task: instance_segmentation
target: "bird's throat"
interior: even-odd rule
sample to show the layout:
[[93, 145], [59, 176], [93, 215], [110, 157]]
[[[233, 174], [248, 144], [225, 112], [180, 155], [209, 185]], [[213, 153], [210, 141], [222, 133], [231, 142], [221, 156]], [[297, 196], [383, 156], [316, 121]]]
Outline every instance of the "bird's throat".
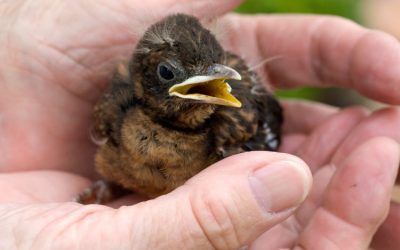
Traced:
[[162, 119], [164, 123], [166, 123], [170, 126], [176, 128], [187, 130], [193, 130], [202, 129], [207, 121], [213, 114], [216, 108], [216, 105], [202, 104], [195, 104], [179, 110]]
[[193, 108], [183, 112], [181, 112], [177, 118], [177, 121], [181, 124], [191, 129], [195, 129], [203, 126], [204, 124], [210, 117], [214, 112], [216, 107], [215, 105], [211, 105], [203, 104], [201, 105], [197, 105]]

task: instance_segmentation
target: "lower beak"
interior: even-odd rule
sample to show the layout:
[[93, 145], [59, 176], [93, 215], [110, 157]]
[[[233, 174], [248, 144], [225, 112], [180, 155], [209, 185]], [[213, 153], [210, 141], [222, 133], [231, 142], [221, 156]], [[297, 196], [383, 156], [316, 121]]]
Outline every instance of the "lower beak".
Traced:
[[231, 86], [225, 81], [229, 79], [241, 80], [241, 76], [238, 72], [231, 68], [223, 65], [216, 64], [210, 67], [209, 74], [196, 76], [190, 78], [179, 84], [173, 85], [169, 90], [169, 96], [176, 96], [181, 98], [201, 101], [207, 103], [241, 108], [241, 102], [236, 97], [231, 94]]

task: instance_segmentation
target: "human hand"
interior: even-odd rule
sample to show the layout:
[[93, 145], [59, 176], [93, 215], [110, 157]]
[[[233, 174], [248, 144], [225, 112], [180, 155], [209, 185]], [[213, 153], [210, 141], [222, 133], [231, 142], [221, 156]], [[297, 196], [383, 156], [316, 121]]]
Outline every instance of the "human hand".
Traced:
[[[349, 108], [338, 112], [335, 108], [319, 104], [295, 101], [285, 102], [286, 119], [285, 135], [281, 149], [284, 152], [296, 155], [303, 159], [310, 167], [313, 174], [314, 184], [310, 195], [292, 217], [261, 236], [253, 245], [253, 249], [275, 249], [292, 246], [293, 242], [305, 249], [367, 249], [372, 239], [372, 248], [377, 249], [397, 249], [400, 244], [398, 236], [400, 232], [399, 223], [400, 207], [394, 200], [390, 205], [390, 200], [394, 182], [397, 174], [399, 161], [398, 143], [400, 139], [398, 128], [400, 124], [400, 108], [387, 108], [371, 113], [363, 108]], [[378, 136], [385, 136], [396, 140], [391, 142]], [[383, 223], [376, 234], [377, 227]]]
[[[332, 108], [301, 103], [285, 103], [287, 120], [299, 119], [295, 126], [286, 124], [282, 150], [298, 155], [307, 161], [314, 173], [314, 184], [309, 197], [301, 204], [311, 185], [311, 177], [307, 166], [299, 159], [287, 154], [267, 152], [251, 152], [228, 158], [208, 168], [168, 195], [140, 203], [140, 197], [126, 197], [110, 206], [133, 205], [117, 209], [96, 205], [84, 205], [68, 202], [85, 183], [83, 178], [69, 174], [50, 171], [6, 174], [1, 177], [1, 187], [6, 196], [1, 197], [3, 203], [0, 207], [0, 220], [3, 226], [0, 230], [2, 248], [9, 249], [20, 247], [38, 249], [106, 249], [110, 248], [159, 249], [235, 249], [248, 244], [251, 249], [270, 249], [302, 247], [306, 249], [367, 249], [378, 227], [386, 217], [390, 202], [390, 195], [396, 175], [400, 155], [397, 142], [380, 136], [381, 131], [372, 128], [381, 127], [386, 135], [399, 139], [397, 128], [400, 123], [400, 110], [388, 109], [371, 114], [360, 108], [352, 108], [338, 112]], [[399, 232], [393, 228], [397, 222], [393, 216], [388, 218], [373, 244], [381, 249], [396, 249], [399, 243], [396, 236]], [[303, 116], [304, 112], [310, 113], [315, 123], [311, 124]], [[392, 216], [399, 212], [394, 204]], [[390, 243], [381, 236], [392, 238]]]
[[[0, 149], [5, 155], [0, 161], [0, 167], [4, 171], [48, 169], [64, 170], [87, 175], [91, 173], [93, 147], [87, 139], [87, 128], [90, 122], [91, 107], [117, 61], [129, 57], [136, 38], [135, 21], [143, 9], [136, 8], [144, 4], [128, 3], [122, 1], [104, 4], [76, 1], [68, 4], [68, 10], [62, 6], [67, 3], [43, 1], [2, 2], [1, 10], [6, 12], [2, 29], [7, 31], [1, 42], [1, 57], [4, 64], [0, 70], [1, 82], [5, 87], [1, 94], [0, 111], [4, 119]], [[343, 86], [347, 83], [353, 83], [358, 90], [372, 97], [394, 103], [399, 101], [398, 93], [391, 90], [399, 85], [397, 72], [389, 69], [387, 65], [398, 66], [398, 44], [386, 35], [369, 32], [345, 21], [318, 17], [282, 17], [276, 16], [251, 18], [232, 15], [223, 19], [232, 24], [230, 34], [235, 42], [225, 46], [247, 55], [248, 61], [253, 64], [268, 56], [283, 55], [289, 60], [280, 60], [266, 66], [272, 83], [295, 86], [307, 82], [314, 84], [335, 84]], [[3, 201], [48, 202], [59, 202], [66, 201], [88, 184], [88, 180], [71, 174], [35, 171], [28, 173], [2, 175], [2, 183], [8, 197], [2, 197]], [[204, 8], [209, 2], [205, 1], [200, 4], [186, 5], [178, 2], [172, 10], [183, 11], [190, 9], [199, 16], [211, 17], [227, 10], [238, 1], [218, 1], [211, 4], [218, 4], [221, 8]], [[324, 28], [327, 24], [350, 37], [342, 40], [330, 40]], [[70, 205], [77, 208], [77, 216], [83, 216], [85, 211], [93, 211], [94, 207], [81, 208], [77, 205]], [[158, 2], [155, 17], [167, 8]], [[49, 190], [49, 178], [57, 184], [56, 190]], [[26, 212], [43, 211], [39, 207], [30, 207]], [[249, 32], [247, 42], [241, 40], [244, 31]], [[257, 166], [244, 164], [247, 173]], [[351, 71], [347, 72], [343, 62], [349, 62]], [[57, 215], [61, 210], [51, 210], [50, 217]], [[310, 31], [314, 27], [312, 36], [304, 36], [305, 31]], [[69, 21], [69, 25], [62, 27], [56, 23]], [[335, 46], [340, 47], [343, 54], [336, 54]], [[293, 39], [294, 31], [298, 30], [299, 39]], [[316, 51], [307, 56], [307, 47]], [[92, 32], [84, 39], [75, 39], [89, 33], [88, 29]], [[109, 5], [114, 12], [109, 13], [105, 5]], [[289, 43], [296, 40], [304, 41], [294, 45]], [[306, 62], [321, 61], [317, 66]], [[379, 54], [372, 51], [376, 47], [380, 48]], [[376, 61], [386, 64], [384, 68], [379, 66]], [[264, 230], [274, 224], [270, 220]], [[248, 46], [249, 42], [257, 44], [261, 46]], [[388, 176], [393, 173], [388, 170], [384, 173]], [[320, 72], [319, 78], [314, 76], [315, 72]], [[147, 202], [155, 207], [155, 202]], [[249, 48], [262, 48], [257, 51]], [[52, 241], [50, 236], [44, 240]], [[240, 23], [246, 26], [234, 26]], [[355, 83], [364, 82], [363, 86]], [[236, 157], [238, 163], [243, 162]], [[21, 208], [21, 216], [25, 210]], [[116, 217], [108, 217], [111, 221]], [[236, 35], [240, 29], [241, 35]], [[261, 39], [255, 39], [259, 34]], [[246, 54], [242, 48], [247, 48]], [[95, 207], [100, 210], [106, 208]]]
[[[240, 1], [186, 1], [180, 0], [160, 2], [156, 0], [149, 0], [144, 5], [142, 1], [88, 1], [19, 0], [0, 2], [0, 13], [1, 17], [0, 28], [2, 32], [0, 39], [0, 82], [2, 90], [0, 94], [0, 112], [2, 120], [0, 132], [0, 151], [5, 156], [0, 158], [0, 171], [51, 169], [64, 170], [88, 176], [94, 175], [93, 156], [95, 148], [88, 135], [91, 122], [93, 105], [104, 89], [117, 64], [130, 58], [136, 43], [146, 28], [153, 22], [169, 13], [190, 11], [204, 18], [211, 18], [222, 14], [237, 5]], [[209, 5], [214, 6], [210, 11]]]
[[[352, 88], [373, 99], [390, 104], [399, 104], [400, 99], [398, 90], [400, 82], [399, 64], [400, 60], [399, 45], [398, 41], [387, 34], [362, 28], [351, 22], [338, 18], [315, 16], [272, 15], [268, 16], [248, 17], [237, 15], [231, 15], [224, 20], [232, 27], [229, 31], [232, 43], [228, 43], [227, 47], [247, 56], [247, 60], [253, 65], [265, 58], [278, 56], [281, 58], [263, 66], [261, 73], [274, 85], [280, 87], [293, 87], [306, 85], [319, 86], [335, 86]], [[370, 126], [365, 125], [364, 132], [353, 134], [349, 133], [352, 143], [348, 143], [344, 151], [348, 151], [356, 145], [355, 141], [364, 142], [370, 137], [380, 135], [387, 136], [399, 141], [398, 128], [398, 111], [379, 111], [371, 120], [382, 120]], [[397, 249], [400, 244], [398, 238], [400, 231], [400, 208], [398, 203], [392, 202], [387, 219], [375, 236], [373, 244], [377, 249]], [[305, 126], [309, 128], [318, 123], [315, 116], [309, 115], [316, 111], [299, 108], [298, 113], [290, 116], [286, 115], [286, 123], [298, 128]], [[305, 154], [298, 154], [294, 149], [295, 141], [303, 141], [304, 135], [285, 135], [293, 138], [286, 145], [293, 148], [287, 152], [296, 153], [309, 164], [314, 164], [308, 160], [313, 157], [303, 158]], [[308, 151], [320, 151], [319, 145], [310, 144]], [[313, 140], [329, 144], [329, 140], [325, 141], [317, 137]], [[333, 230], [332, 234], [341, 235], [339, 230]], [[388, 171], [385, 166], [378, 169], [383, 172]], [[339, 125], [334, 133], [339, 133], [341, 129]], [[307, 119], [298, 119], [305, 114]], [[343, 245], [343, 249], [352, 249]], [[287, 113], [294, 109], [286, 109]], [[385, 191], [391, 193], [390, 188]], [[341, 243], [348, 243], [344, 239]]]

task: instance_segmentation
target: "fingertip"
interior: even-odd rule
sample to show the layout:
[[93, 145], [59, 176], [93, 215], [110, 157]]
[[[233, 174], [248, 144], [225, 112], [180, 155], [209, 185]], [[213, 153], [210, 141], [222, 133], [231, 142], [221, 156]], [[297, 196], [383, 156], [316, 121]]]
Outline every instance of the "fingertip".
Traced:
[[[356, 165], [356, 163], [361, 165], [365, 165], [370, 174], [376, 172], [379, 176], [386, 177], [381, 180], [382, 184], [389, 187], [393, 186], [396, 176], [400, 159], [400, 149], [399, 145], [397, 141], [389, 137], [381, 136], [377, 136], [367, 140], [363, 143], [357, 147], [345, 158], [341, 164], [345, 164]], [[391, 179], [389, 182], [387, 178]]]
[[311, 174], [304, 162], [289, 160], [283, 160], [281, 161], [277, 161], [256, 170], [249, 176], [249, 182], [254, 195], [261, 207], [268, 213], [277, 213], [291, 209], [298, 206], [307, 196], [310, 191], [312, 182]]
[[373, 30], [367, 30], [358, 40], [354, 47], [353, 56], [351, 61], [349, 70], [352, 84], [362, 93], [379, 101], [391, 104], [400, 104], [400, 46], [398, 40], [393, 36], [381, 31]]
[[388, 159], [392, 159], [392, 161], [391, 165], [397, 165], [399, 160], [400, 152], [399, 143], [394, 139], [389, 137], [383, 136], [377, 136], [370, 139], [369, 139], [363, 144], [359, 146], [359, 150], [366, 150], [370, 151], [374, 153], [376, 152], [383, 155], [383, 157], [381, 158]]
[[388, 162], [385, 166], [392, 166], [397, 173], [397, 168], [400, 161], [400, 148], [399, 143], [395, 140], [389, 137], [382, 136], [378, 136], [370, 139], [367, 141], [362, 145], [360, 147], [367, 149], [365, 150], [378, 151], [383, 156], [379, 157], [384, 159], [381, 159]]

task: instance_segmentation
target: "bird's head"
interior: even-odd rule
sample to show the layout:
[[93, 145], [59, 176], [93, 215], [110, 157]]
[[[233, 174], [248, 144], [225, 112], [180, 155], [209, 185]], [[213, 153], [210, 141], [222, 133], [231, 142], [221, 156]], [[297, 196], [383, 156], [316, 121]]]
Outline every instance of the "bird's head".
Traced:
[[234, 107], [241, 107], [240, 101], [230, 93], [232, 89], [226, 81], [230, 79], [240, 80], [241, 76], [237, 71], [223, 64], [224, 60], [224, 51], [210, 31], [204, 28], [195, 17], [181, 14], [170, 16], [151, 26], [146, 32], [138, 44], [130, 66], [130, 71], [135, 80], [140, 80], [142, 97], [152, 108], [157, 109], [175, 110], [181, 108], [192, 109], [198, 107], [222, 105]]

